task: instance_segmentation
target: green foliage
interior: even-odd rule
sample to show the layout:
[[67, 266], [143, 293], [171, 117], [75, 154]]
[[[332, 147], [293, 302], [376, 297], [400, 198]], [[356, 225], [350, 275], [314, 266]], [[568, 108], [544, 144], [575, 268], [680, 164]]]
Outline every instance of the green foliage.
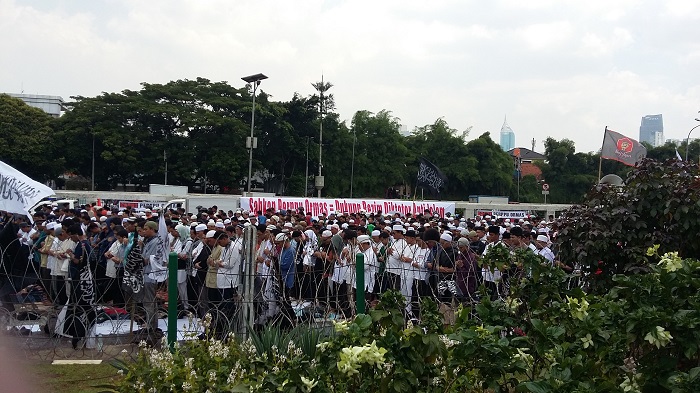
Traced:
[[53, 134], [54, 119], [40, 109], [29, 106], [19, 99], [11, 97], [5, 94], [0, 94], [0, 147], [3, 153], [2, 161], [12, 166], [21, 172], [36, 180], [41, 181], [52, 179], [61, 174], [65, 163], [59, 154], [60, 150], [56, 146], [56, 140]]
[[403, 319], [404, 297], [393, 291], [385, 293], [376, 309], [356, 316], [354, 320], [333, 323], [334, 333], [327, 336], [308, 328], [299, 328], [287, 333], [274, 329], [265, 330], [244, 341], [197, 340], [184, 343], [174, 351], [144, 348], [136, 363], [119, 365], [124, 375], [116, 390], [124, 392], [171, 391], [201, 391], [364, 392], [647, 392], [686, 392], [695, 389], [700, 373], [697, 365], [700, 360], [700, 260], [680, 258], [676, 252], [659, 255], [657, 246], [647, 251], [653, 261], [647, 274], [613, 276], [616, 287], [604, 295], [589, 294], [569, 285], [572, 278], [528, 250], [518, 251], [513, 254], [493, 251], [488, 262], [498, 265], [511, 264], [515, 269], [509, 276], [510, 296], [493, 301], [486, 298], [474, 306], [458, 308], [455, 325], [444, 335], [437, 305], [431, 300], [423, 300], [420, 326], [415, 326]]
[[700, 223], [695, 219], [700, 213], [700, 195], [697, 191], [700, 183], [696, 177], [698, 170], [697, 164], [674, 160], [663, 161], [645, 160], [629, 175], [623, 188], [600, 186], [592, 189], [582, 204], [571, 208], [562, 215], [561, 224], [556, 241], [559, 248], [559, 257], [564, 261], [576, 261], [586, 273], [600, 272], [589, 277], [592, 288], [604, 291], [613, 284], [611, 280], [613, 275], [648, 271], [647, 248], [659, 243], [661, 252], [676, 250], [684, 257], [700, 258]]

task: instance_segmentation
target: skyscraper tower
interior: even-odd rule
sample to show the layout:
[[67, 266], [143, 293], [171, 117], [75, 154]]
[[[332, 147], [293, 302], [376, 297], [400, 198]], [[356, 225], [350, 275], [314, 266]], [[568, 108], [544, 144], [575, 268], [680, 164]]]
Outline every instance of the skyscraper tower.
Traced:
[[642, 117], [641, 121], [639, 137], [639, 142], [646, 142], [655, 147], [663, 145], [665, 141], [663, 134], [663, 123], [662, 114], [656, 115], [649, 115]]
[[504, 115], [504, 122], [501, 129], [500, 134], [500, 146], [503, 150], [507, 152], [516, 147], [515, 144], [515, 134], [514, 132], [507, 123], [507, 119]]

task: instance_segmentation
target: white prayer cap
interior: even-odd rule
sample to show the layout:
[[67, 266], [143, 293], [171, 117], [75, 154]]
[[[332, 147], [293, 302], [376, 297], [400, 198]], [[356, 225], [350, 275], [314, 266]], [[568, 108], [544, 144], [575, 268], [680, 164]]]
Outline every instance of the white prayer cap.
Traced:
[[367, 235], [361, 235], [357, 237], [357, 241], [359, 244], [364, 243], [368, 243], [371, 241], [369, 236]]
[[452, 237], [449, 233], [445, 232], [447, 233], [443, 233], [440, 237], [440, 239], [446, 241], [450, 242], [452, 241]]

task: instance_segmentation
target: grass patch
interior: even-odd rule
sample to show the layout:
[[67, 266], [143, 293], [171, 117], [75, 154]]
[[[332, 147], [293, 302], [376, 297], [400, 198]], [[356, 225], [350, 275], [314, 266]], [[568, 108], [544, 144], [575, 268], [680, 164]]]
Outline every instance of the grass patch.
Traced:
[[48, 363], [33, 364], [31, 374], [36, 377], [33, 382], [36, 387], [37, 391], [52, 392], [79, 393], [94, 393], [106, 391], [104, 388], [97, 388], [96, 386], [111, 384], [119, 378], [116, 368], [105, 362], [97, 365], [54, 365]]

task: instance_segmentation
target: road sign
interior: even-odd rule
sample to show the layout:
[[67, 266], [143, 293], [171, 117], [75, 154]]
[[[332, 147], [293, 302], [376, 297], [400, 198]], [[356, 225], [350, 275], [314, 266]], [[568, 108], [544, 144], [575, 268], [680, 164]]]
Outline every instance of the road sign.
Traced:
[[543, 190], [542, 193], [542, 195], [549, 195], [549, 191], [545, 190]]
[[545, 191], [549, 191], [549, 184], [545, 183], [543, 183], [542, 186], [542, 190]]

